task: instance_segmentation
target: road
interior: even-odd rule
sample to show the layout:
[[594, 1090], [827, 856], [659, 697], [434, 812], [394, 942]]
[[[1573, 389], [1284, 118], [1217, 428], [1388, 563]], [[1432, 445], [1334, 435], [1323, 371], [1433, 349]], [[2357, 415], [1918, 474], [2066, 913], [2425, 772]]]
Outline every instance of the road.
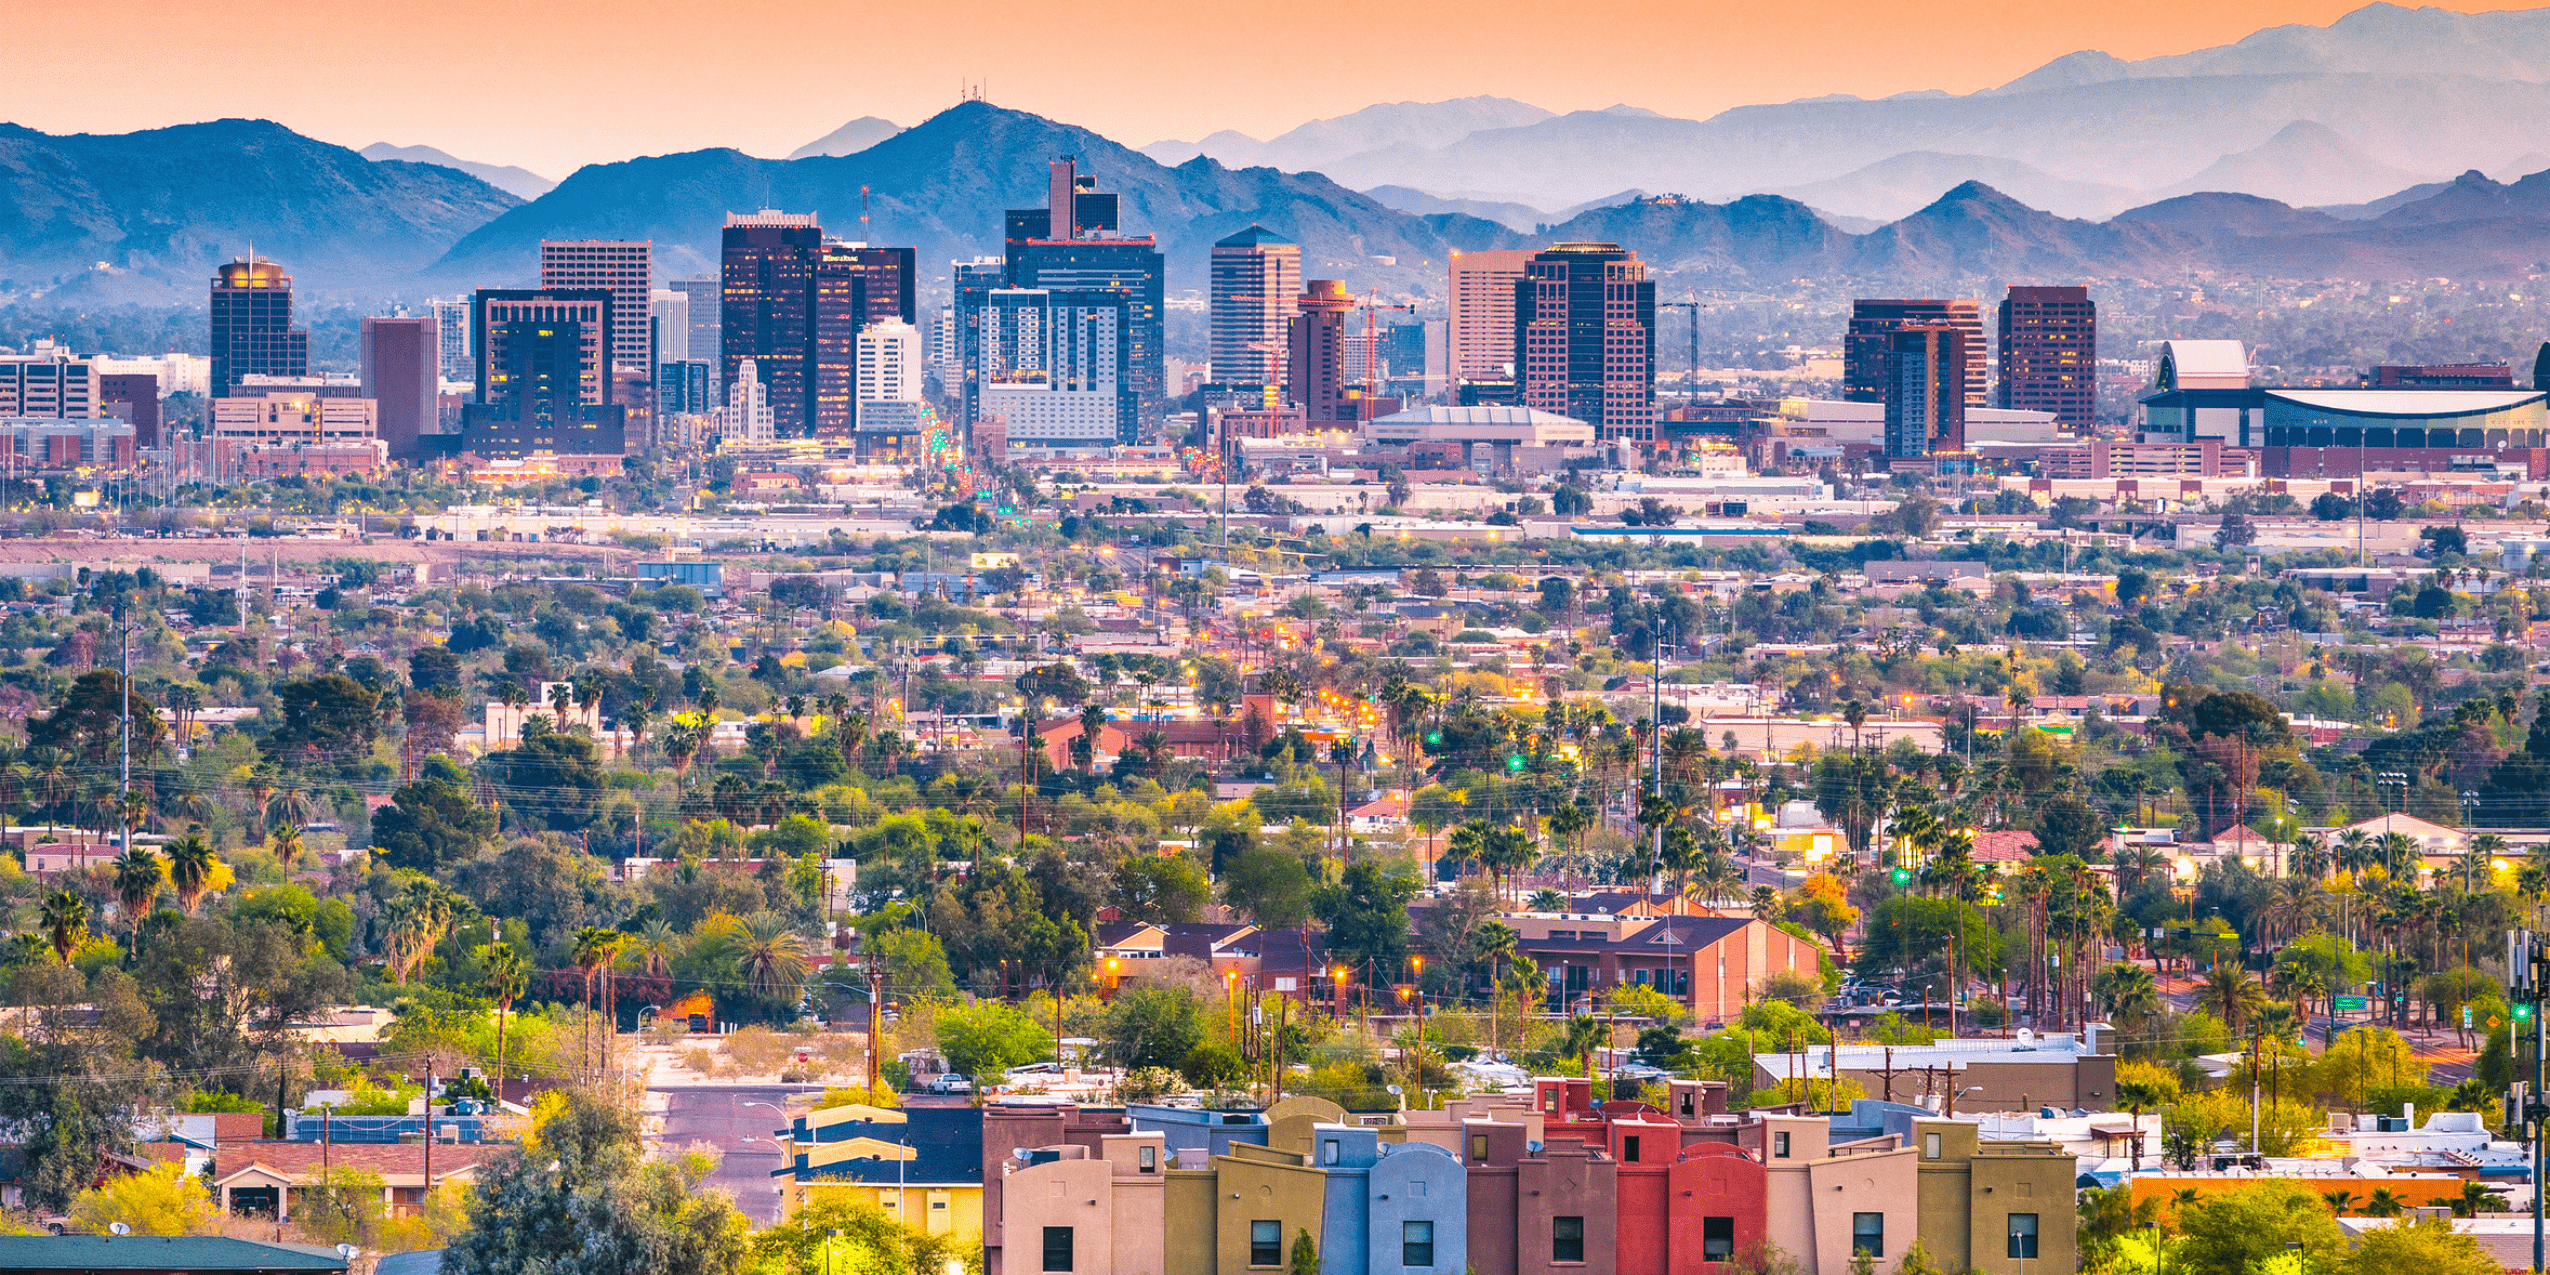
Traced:
[[[778, 1220], [779, 1194], [770, 1172], [781, 1165], [781, 1153], [771, 1134], [789, 1123], [782, 1113], [771, 1108], [785, 1106], [789, 1096], [820, 1091], [820, 1086], [768, 1085], [665, 1087], [666, 1105], [659, 1145], [673, 1151], [697, 1142], [708, 1142], [723, 1152], [724, 1160], [705, 1185], [726, 1191], [755, 1226], [767, 1226]], [[747, 1101], [770, 1106], [746, 1106]]]

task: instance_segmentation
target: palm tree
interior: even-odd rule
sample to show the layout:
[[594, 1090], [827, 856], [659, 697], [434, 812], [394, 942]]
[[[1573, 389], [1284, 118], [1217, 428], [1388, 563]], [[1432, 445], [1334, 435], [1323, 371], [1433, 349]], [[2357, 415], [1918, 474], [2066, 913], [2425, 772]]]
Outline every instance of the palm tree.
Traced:
[[208, 890], [218, 862], [211, 848], [198, 833], [190, 830], [189, 834], [169, 847], [169, 880], [178, 893], [181, 911], [192, 913], [197, 903]]
[[[607, 1058], [598, 1067], [593, 1058], [593, 1040], [596, 1029], [595, 1010], [597, 972], [606, 967], [616, 953], [624, 935], [605, 927], [586, 925], [578, 928], [573, 935], [570, 947], [570, 957], [582, 974], [585, 992], [586, 1012], [584, 1026], [584, 1062], [596, 1076], [607, 1063]], [[603, 1031], [615, 1030], [615, 1024], [603, 1024]]]
[[[2128, 1109], [2136, 1123], [2131, 1152], [2133, 1169], [2139, 1172], [2142, 1141], [2140, 1118], [2145, 1109], [2165, 1105], [2174, 1095], [2169, 1087], [2152, 1080], [2120, 1078], [2116, 1084], [2116, 1101]], [[2148, 972], [2134, 966], [2137, 971], [2149, 977]]]
[[90, 910], [85, 899], [69, 889], [58, 889], [45, 896], [40, 906], [40, 924], [49, 944], [60, 960], [67, 964], [71, 955], [86, 937]]
[[2196, 1007], [2211, 1013], [2223, 1022], [2231, 1037], [2239, 1038], [2266, 1001], [2266, 992], [2239, 964], [2218, 959], [2193, 992]]
[[2339, 1189], [2323, 1193], [2322, 1197], [2329, 1205], [2334, 1215], [2342, 1217], [2354, 1215], [2350, 1212], [2357, 1206], [2357, 1196], [2352, 1190]]
[[2364, 1207], [2364, 1215], [2370, 1217], [2393, 1218], [2400, 1216], [2407, 1208], [2407, 1201], [2390, 1187], [2374, 1188]]
[[161, 860], [153, 851], [133, 846], [124, 851], [113, 863], [113, 879], [118, 902], [124, 913], [132, 933], [132, 951], [137, 958], [139, 929], [165, 880]]
[[2094, 977], [2092, 989], [2112, 1018], [2128, 1023], [2144, 1021], [2164, 1009], [2152, 971], [2132, 962], [2116, 962]]
[[801, 993], [811, 967], [803, 939], [783, 914], [760, 910], [743, 919], [730, 933], [730, 954], [742, 981], [751, 991], [774, 1000], [792, 1000]]
[[499, 1100], [505, 1069], [507, 1015], [512, 1005], [527, 991], [529, 972], [519, 955], [508, 943], [497, 941], [481, 949], [484, 966], [482, 990], [498, 1007], [496, 1076]]
[[1597, 1051], [1609, 1042], [1609, 1033], [1603, 1020], [1590, 1015], [1578, 1015], [1568, 1021], [1560, 1051], [1561, 1056], [1581, 1059], [1584, 1077], [1588, 1080], [1592, 1078]]

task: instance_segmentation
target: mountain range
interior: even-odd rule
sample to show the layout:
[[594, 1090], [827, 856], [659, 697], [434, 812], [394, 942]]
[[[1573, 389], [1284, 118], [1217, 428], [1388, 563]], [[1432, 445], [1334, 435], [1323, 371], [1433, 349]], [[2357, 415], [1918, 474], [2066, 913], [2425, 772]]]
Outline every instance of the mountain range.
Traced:
[[250, 251], [286, 262], [318, 287], [393, 289], [411, 282], [464, 234], [523, 202], [478, 178], [448, 167], [397, 160], [370, 161], [354, 151], [307, 138], [272, 122], [230, 119], [116, 135], [53, 135], [0, 123], [0, 277], [17, 287], [90, 272], [99, 263], [149, 276], [197, 297], [215, 264]]
[[358, 153], [367, 160], [393, 160], [435, 165], [464, 172], [523, 200], [535, 199], [557, 185], [555, 181], [517, 166], [491, 164], [461, 159], [429, 145], [397, 146], [383, 142], [365, 147]]
[[[972, 100], [909, 128], [858, 118], [782, 160], [714, 149], [587, 166], [525, 202], [492, 179], [513, 175], [424, 147], [346, 150], [264, 121], [228, 120], [120, 135], [57, 136], [0, 124], [0, 293], [57, 292], [64, 305], [197, 298], [212, 264], [250, 249], [285, 262], [309, 291], [363, 299], [532, 281], [541, 238], [652, 238], [663, 280], [711, 271], [724, 214], [767, 206], [820, 213], [833, 233], [917, 248], [925, 297], [943, 297], [948, 262], [998, 251], [1000, 209], [1042, 202], [1049, 159], [1067, 154], [1122, 200], [1125, 231], [1159, 237], [1173, 291], [1202, 290], [1211, 242], [1256, 222], [1302, 243], [1305, 274], [1406, 295], [1439, 296], [1448, 253], [1579, 239], [1622, 242], [1674, 285], [1766, 288], [1809, 277], [1926, 287], [1973, 279], [2171, 278], [2216, 271], [2295, 277], [2513, 276], [2550, 263], [2550, 160], [2525, 133], [2550, 103], [2550, 83], [2487, 78], [2550, 63], [2550, 12], [2467, 15], [2373, 5], [2324, 28], [2276, 28], [2222, 49], [2136, 63], [2078, 53], [1984, 94], [1803, 101], [1689, 122], [1625, 106], [1559, 116], [1499, 97], [1377, 106], [1260, 141], [1219, 134], [1193, 146], [1303, 165], [1233, 164], [1165, 142], [1137, 150], [1068, 124]], [[1641, 192], [1712, 189], [1680, 177], [1743, 156], [1744, 182], [1705, 198]], [[2301, 109], [2352, 94], [2351, 118], [2321, 118]], [[2480, 145], [2499, 158], [2437, 173], [2437, 166]], [[1405, 181], [1340, 180], [1384, 162]], [[2230, 102], [2272, 103], [2231, 125]], [[1493, 199], [1498, 188], [1540, 190], [1529, 199]], [[2372, 72], [2387, 48], [2402, 74]]]
[[[1813, 191], [1818, 208], [1852, 216], [1897, 219], [1962, 180], [1993, 182], [2070, 217], [2098, 217], [2195, 189], [2226, 189], [2304, 204], [2358, 204], [2474, 168], [2507, 178], [2544, 167], [2534, 122], [2550, 107], [2550, 9], [2473, 14], [2372, 3], [2325, 27], [2277, 26], [2220, 48], [2129, 62], [2095, 51], [2070, 54], [1997, 88], [1960, 96], [1927, 91], [1871, 101], [1844, 95], [1732, 109], [1703, 121], [1620, 107], [1482, 127], [1450, 141], [1427, 143], [1475, 115], [1469, 104], [1446, 104], [1430, 123], [1408, 104], [1390, 108], [1397, 132], [1352, 151], [1359, 130], [1334, 127], [1370, 112], [1305, 125], [1268, 144], [1220, 133], [1192, 146], [1224, 162], [1251, 163], [1280, 142], [1308, 166], [1354, 188], [1403, 187], [1445, 198], [1559, 209], [1618, 190], [1677, 191], [1717, 201], [1748, 193]], [[1910, 194], [1898, 179], [1917, 170], [1928, 189]], [[1344, 142], [1313, 152], [1321, 138]]]

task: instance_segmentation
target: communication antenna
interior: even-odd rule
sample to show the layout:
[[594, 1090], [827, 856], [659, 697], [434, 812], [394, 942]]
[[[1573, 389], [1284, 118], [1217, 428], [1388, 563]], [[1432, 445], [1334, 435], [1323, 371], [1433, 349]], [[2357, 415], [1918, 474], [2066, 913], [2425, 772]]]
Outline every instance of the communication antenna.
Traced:
[[870, 188], [863, 184], [860, 189], [861, 210], [860, 217], [861, 230], [860, 239], [862, 243], [873, 243], [869, 233], [869, 200]]

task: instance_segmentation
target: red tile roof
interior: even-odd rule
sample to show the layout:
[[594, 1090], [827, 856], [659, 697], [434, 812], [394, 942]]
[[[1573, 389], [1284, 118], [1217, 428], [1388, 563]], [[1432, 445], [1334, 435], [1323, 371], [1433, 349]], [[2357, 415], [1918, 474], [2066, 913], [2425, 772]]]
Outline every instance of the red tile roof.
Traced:
[[1977, 833], [1974, 838], [1973, 859], [1978, 862], [2021, 862], [2032, 856], [2038, 848], [2038, 840], [2033, 832], [2015, 829], [2004, 829]]
[[[319, 1172], [322, 1162], [322, 1144], [314, 1141], [261, 1140], [221, 1146], [212, 1176], [220, 1179], [255, 1165], [261, 1165], [279, 1175], [296, 1178]], [[325, 1147], [325, 1162], [329, 1168], [361, 1169], [380, 1174], [422, 1174], [426, 1163], [422, 1143], [359, 1143], [335, 1142]], [[438, 1179], [444, 1174], [518, 1149], [509, 1144], [438, 1144], [433, 1147], [432, 1166]]]

